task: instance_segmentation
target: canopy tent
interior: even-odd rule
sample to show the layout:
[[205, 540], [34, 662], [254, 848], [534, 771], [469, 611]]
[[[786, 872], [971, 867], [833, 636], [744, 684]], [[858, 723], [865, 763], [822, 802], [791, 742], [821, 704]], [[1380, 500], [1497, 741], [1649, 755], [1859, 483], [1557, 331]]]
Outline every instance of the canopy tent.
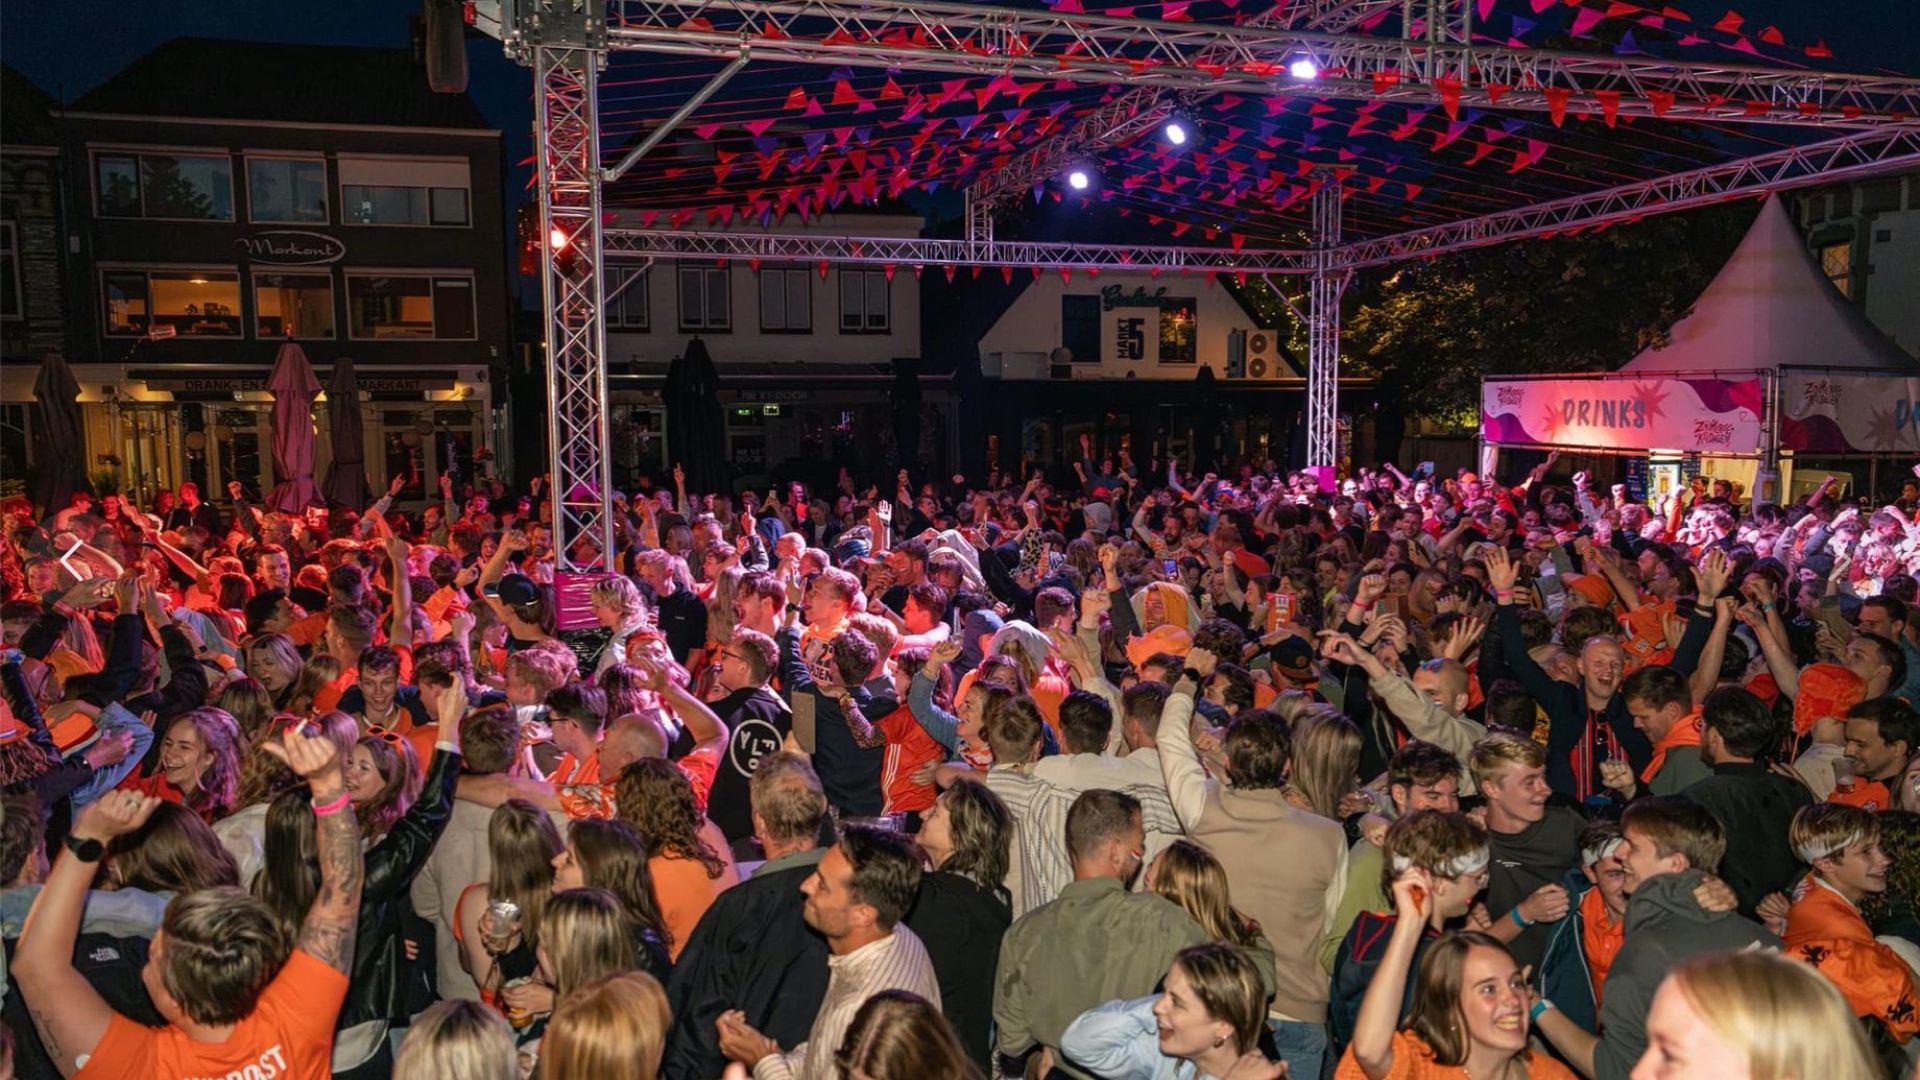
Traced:
[[1745, 237], [1687, 314], [1671, 328], [1667, 345], [1646, 349], [1613, 374], [1483, 380], [1483, 439], [1491, 455], [1501, 446], [1560, 446], [1614, 453], [1697, 453], [1721, 459], [1713, 474], [1756, 489], [1795, 453], [1851, 456], [1920, 455], [1920, 427], [1915, 426], [1914, 403], [1920, 400], [1920, 363], [1889, 341], [1826, 280], [1777, 195], [1769, 196]]

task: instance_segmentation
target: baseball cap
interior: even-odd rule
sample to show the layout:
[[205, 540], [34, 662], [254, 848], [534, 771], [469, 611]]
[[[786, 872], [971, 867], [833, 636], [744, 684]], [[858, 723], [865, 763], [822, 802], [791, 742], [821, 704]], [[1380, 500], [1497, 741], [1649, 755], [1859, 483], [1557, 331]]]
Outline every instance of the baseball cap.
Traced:
[[1798, 693], [1794, 701], [1793, 718], [1795, 733], [1806, 735], [1818, 720], [1828, 717], [1844, 717], [1850, 709], [1865, 698], [1865, 685], [1860, 676], [1842, 665], [1822, 662], [1811, 665], [1800, 673], [1798, 680]]
[[538, 586], [527, 576], [516, 574], [510, 574], [501, 578], [498, 587], [499, 598], [503, 603], [516, 607], [532, 604], [540, 597]]

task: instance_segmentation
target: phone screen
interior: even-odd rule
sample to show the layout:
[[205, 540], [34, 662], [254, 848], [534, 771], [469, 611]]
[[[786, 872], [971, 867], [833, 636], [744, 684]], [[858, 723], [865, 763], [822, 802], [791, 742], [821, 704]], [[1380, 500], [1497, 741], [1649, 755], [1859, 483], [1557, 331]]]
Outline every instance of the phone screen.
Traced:
[[1163, 573], [1170, 577], [1177, 576], [1177, 561], [1172, 559], [1166, 559], [1161, 562]]

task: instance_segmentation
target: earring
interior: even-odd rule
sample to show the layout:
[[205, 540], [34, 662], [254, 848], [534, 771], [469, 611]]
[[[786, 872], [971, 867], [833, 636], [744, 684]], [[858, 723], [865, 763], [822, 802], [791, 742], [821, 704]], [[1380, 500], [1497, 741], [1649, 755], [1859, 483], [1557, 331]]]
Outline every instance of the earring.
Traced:
[[1225, 1036], [1216, 1036], [1212, 1043], [1213, 1048], [1217, 1049], [1223, 1045], [1225, 1041]]

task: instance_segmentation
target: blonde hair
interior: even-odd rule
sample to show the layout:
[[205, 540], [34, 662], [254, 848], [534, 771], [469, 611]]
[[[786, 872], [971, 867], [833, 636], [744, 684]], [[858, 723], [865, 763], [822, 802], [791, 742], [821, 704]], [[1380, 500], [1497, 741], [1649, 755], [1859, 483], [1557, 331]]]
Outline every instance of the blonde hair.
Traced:
[[618, 898], [605, 888], [575, 888], [556, 893], [549, 902], [543, 917], [543, 948], [549, 959], [556, 1001], [562, 1005], [582, 986], [603, 976], [639, 968], [632, 926], [622, 912]]
[[1325, 706], [1303, 711], [1295, 724], [1292, 736], [1290, 783], [1318, 815], [1337, 821], [1341, 820], [1339, 806], [1342, 798], [1357, 788], [1357, 769], [1362, 747], [1362, 738], [1357, 728], [1339, 712]]
[[1198, 843], [1183, 837], [1172, 842], [1157, 858], [1151, 891], [1166, 898], [1188, 913], [1207, 933], [1211, 940], [1244, 947], [1255, 947], [1262, 938], [1258, 925], [1231, 905], [1228, 880], [1223, 866], [1216, 856]]
[[1880, 826], [1875, 813], [1861, 808], [1833, 803], [1816, 803], [1802, 808], [1795, 814], [1789, 829], [1789, 845], [1801, 861], [1810, 865], [1819, 859], [1842, 856], [1847, 849], [1879, 838]]
[[325, 687], [340, 676], [342, 669], [340, 660], [325, 654], [316, 654], [306, 660], [300, 669], [288, 696], [287, 705], [288, 710], [305, 716], [312, 713], [316, 695]]
[[1508, 731], [1493, 731], [1474, 745], [1469, 757], [1469, 768], [1477, 785], [1482, 785], [1508, 764], [1528, 768], [1544, 767], [1546, 761], [1545, 750], [1534, 740], [1520, 733]]
[[1727, 1043], [1746, 1052], [1751, 1080], [1869, 1080], [1880, 1075], [1865, 1033], [1842, 994], [1819, 972], [1801, 962], [1769, 952], [1754, 951], [1701, 956], [1676, 967], [1669, 977], [1707, 1027]]
[[638, 588], [631, 580], [623, 576], [613, 575], [598, 580], [591, 588], [590, 597], [592, 603], [604, 605], [618, 609], [621, 614], [619, 629], [632, 630], [642, 626], [645, 620], [646, 608], [645, 600]]
[[672, 1018], [666, 995], [657, 980], [643, 972], [629, 971], [601, 977], [585, 984], [559, 1002], [551, 1015], [541, 1047], [540, 1070], [545, 1080], [591, 1080], [618, 1075], [650, 1080], [657, 1075]]
[[453, 1076], [465, 1080], [518, 1080], [518, 1060], [513, 1032], [500, 1012], [472, 1000], [454, 999], [438, 1002], [414, 1018], [396, 1056], [391, 1076], [395, 1080], [444, 1080]]

